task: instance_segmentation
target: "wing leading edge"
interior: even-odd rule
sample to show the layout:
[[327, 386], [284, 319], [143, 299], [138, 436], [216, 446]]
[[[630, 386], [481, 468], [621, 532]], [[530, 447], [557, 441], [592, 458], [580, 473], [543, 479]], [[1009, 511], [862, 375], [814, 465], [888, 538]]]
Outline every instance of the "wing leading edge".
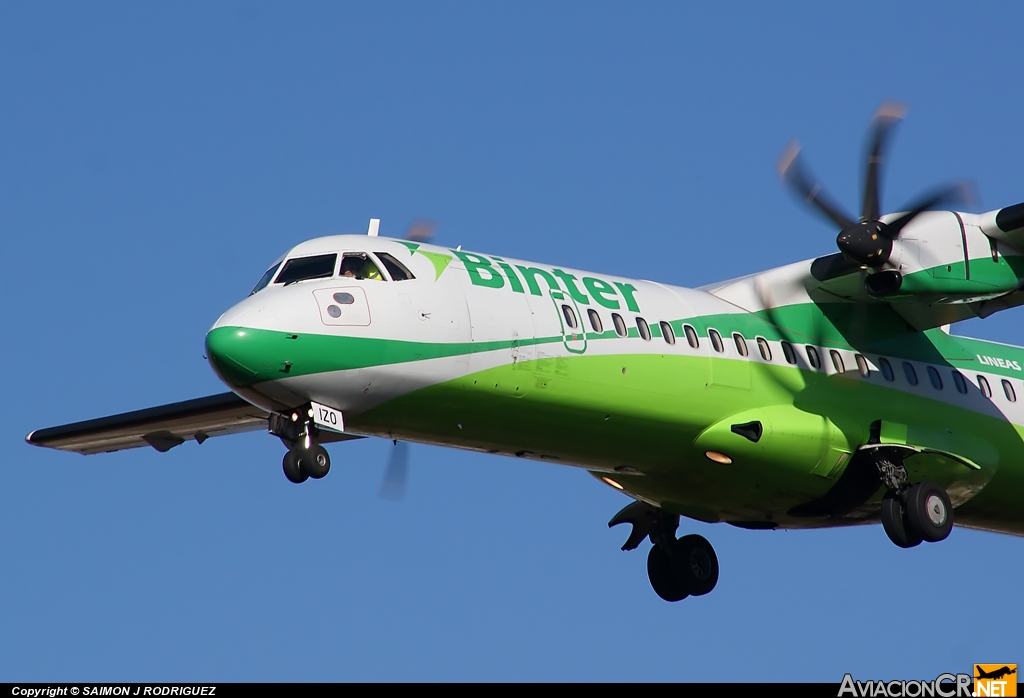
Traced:
[[163, 453], [188, 440], [194, 440], [201, 443], [210, 437], [266, 429], [268, 425], [268, 412], [252, 405], [232, 392], [210, 396], [59, 426], [34, 431], [25, 438], [29, 444], [88, 455], [150, 446]]

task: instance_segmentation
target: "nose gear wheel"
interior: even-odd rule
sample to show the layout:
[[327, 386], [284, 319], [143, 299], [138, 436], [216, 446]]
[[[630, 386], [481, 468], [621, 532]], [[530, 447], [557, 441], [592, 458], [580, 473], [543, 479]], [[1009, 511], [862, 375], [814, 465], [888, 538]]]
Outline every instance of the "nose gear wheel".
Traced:
[[290, 449], [285, 454], [283, 458], [283, 470], [286, 477], [289, 481], [296, 484], [300, 484], [308, 479], [310, 475], [301, 467], [301, 455], [294, 449]]

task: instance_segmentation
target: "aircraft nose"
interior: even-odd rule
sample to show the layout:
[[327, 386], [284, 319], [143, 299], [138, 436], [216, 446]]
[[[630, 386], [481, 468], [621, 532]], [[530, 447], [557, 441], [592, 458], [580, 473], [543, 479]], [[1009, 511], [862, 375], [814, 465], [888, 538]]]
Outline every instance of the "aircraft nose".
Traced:
[[213, 369], [222, 380], [231, 387], [244, 387], [259, 381], [261, 369], [264, 363], [255, 333], [249, 332], [245, 327], [229, 326], [217, 326], [210, 330], [206, 337], [206, 350], [208, 359]]

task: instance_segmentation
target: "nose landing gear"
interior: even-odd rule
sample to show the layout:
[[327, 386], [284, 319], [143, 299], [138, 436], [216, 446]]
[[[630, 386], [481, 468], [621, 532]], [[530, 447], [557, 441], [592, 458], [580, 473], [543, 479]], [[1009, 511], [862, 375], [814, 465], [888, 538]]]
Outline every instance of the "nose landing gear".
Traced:
[[285, 476], [290, 482], [298, 484], [304, 482], [309, 478], [320, 479], [327, 475], [330, 469], [330, 458], [326, 449], [317, 442], [320, 432], [310, 417], [300, 418], [307, 411], [297, 410], [291, 416], [272, 415], [270, 421], [270, 432], [278, 436], [288, 449], [283, 458], [282, 465]]
[[286, 477], [292, 483], [299, 484], [306, 481], [310, 476], [302, 466], [301, 459], [301, 454], [295, 449], [289, 449], [285, 454], [283, 458], [283, 470]]
[[320, 479], [327, 475], [330, 469], [330, 459], [328, 453], [324, 447], [314, 442], [302, 451], [300, 460], [300, 464], [303, 470], [313, 479]]
[[640, 501], [629, 504], [609, 522], [609, 527], [624, 523], [632, 523], [632, 531], [622, 550], [633, 550], [648, 536], [653, 544], [648, 556], [647, 565], [649, 581], [656, 594], [665, 601], [676, 602], [691, 596], [705, 595], [715, 588], [719, 575], [719, 565], [716, 553], [710, 543], [702, 536], [693, 534], [677, 539], [676, 534], [680, 518]]
[[330, 469], [330, 458], [326, 449], [318, 444], [314, 443], [308, 449], [298, 446], [290, 448], [283, 457], [283, 471], [288, 480], [297, 484], [304, 482], [307, 478], [320, 479], [327, 475]]

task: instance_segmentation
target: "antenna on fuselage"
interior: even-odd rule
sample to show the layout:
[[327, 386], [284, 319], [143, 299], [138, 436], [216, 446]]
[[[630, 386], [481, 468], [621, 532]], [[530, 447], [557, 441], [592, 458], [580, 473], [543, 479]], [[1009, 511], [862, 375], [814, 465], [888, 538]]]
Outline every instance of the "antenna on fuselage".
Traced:
[[375, 237], [378, 236], [380, 223], [380, 219], [374, 218], [369, 219], [369, 227], [368, 225], [367, 235]]

